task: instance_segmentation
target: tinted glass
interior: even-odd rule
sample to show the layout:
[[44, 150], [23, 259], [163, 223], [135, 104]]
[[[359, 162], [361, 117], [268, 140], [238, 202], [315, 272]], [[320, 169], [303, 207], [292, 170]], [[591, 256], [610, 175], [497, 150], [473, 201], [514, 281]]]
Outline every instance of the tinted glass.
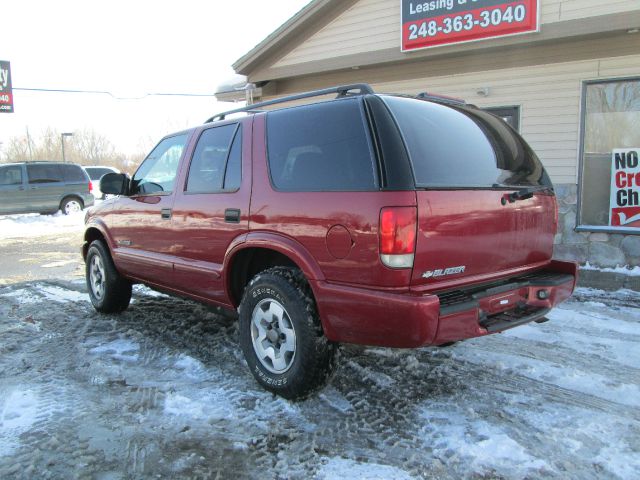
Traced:
[[143, 162], [133, 177], [131, 185], [131, 190], [132, 194], [164, 193], [173, 191], [180, 159], [189, 134], [183, 134], [164, 139], [159, 143]]
[[76, 165], [60, 165], [63, 175], [65, 181], [71, 183], [81, 183], [88, 182], [89, 179], [81, 167]]
[[58, 165], [54, 164], [27, 164], [27, 174], [30, 184], [44, 183], [61, 182], [63, 181], [62, 172]]
[[469, 107], [450, 107], [430, 102], [398, 97], [382, 97], [397, 120], [408, 150], [417, 186], [440, 188], [456, 187], [483, 188], [499, 185], [513, 185], [524, 186], [551, 185], [540, 161], [521, 136], [500, 118], [483, 111]]
[[187, 182], [187, 191], [193, 193], [203, 193], [221, 191], [224, 185], [225, 172], [231, 144], [234, 136], [238, 128], [238, 124], [231, 124], [205, 130], [201, 135], [196, 146], [192, 159]]
[[4, 167], [0, 167], [0, 185], [18, 185], [22, 184], [22, 166], [6, 166]]
[[241, 178], [242, 143], [242, 132], [240, 128], [236, 134], [234, 139], [228, 161], [225, 175], [224, 188], [226, 190], [236, 190], [240, 188]]
[[93, 180], [98, 180], [104, 175], [108, 173], [115, 173], [113, 170], [106, 168], [86, 167], [85, 169], [89, 175], [90, 179]]
[[366, 130], [364, 117], [360, 100], [353, 98], [291, 108], [268, 113], [267, 124], [268, 155], [272, 182], [277, 189], [292, 191], [344, 191], [371, 190], [376, 188], [373, 158]]

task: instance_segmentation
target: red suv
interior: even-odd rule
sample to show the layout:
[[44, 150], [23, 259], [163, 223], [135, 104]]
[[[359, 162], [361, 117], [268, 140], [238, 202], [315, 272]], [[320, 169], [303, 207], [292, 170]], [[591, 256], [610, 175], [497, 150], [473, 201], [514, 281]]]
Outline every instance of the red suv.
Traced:
[[[120, 312], [129, 305], [132, 282], [239, 312], [240, 343], [251, 372], [264, 387], [287, 398], [302, 398], [324, 383], [332, 369], [338, 342], [406, 348], [445, 344], [501, 331], [533, 321], [543, 322], [550, 309], [570, 296], [576, 283], [576, 264], [551, 260], [557, 224], [557, 207], [552, 185], [539, 159], [522, 138], [501, 119], [463, 102], [424, 94], [415, 97], [375, 94], [368, 85], [349, 85], [292, 96], [217, 115], [199, 127], [164, 137], [130, 178], [122, 174], [106, 174], [101, 181], [101, 192], [119, 195], [90, 210], [86, 219], [84, 254], [89, 293], [94, 307], [102, 313]], [[261, 112], [263, 106], [337, 93], [333, 100]], [[226, 118], [241, 111], [248, 113], [240, 118]]]

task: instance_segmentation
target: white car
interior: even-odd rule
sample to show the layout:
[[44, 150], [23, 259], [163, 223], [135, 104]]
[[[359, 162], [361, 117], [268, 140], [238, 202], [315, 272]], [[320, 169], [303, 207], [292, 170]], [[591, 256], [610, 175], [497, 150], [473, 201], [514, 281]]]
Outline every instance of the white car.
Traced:
[[89, 176], [93, 185], [92, 192], [96, 199], [104, 199], [105, 195], [101, 192], [100, 187], [100, 180], [102, 176], [108, 173], [120, 173], [120, 171], [114, 167], [104, 166], [85, 166], [84, 168]]

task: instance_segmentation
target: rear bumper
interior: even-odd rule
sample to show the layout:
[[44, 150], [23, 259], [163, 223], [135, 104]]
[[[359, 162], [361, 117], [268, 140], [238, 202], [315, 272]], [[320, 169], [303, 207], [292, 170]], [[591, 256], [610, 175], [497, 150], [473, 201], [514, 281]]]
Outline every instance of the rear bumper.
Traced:
[[552, 261], [545, 269], [498, 282], [438, 294], [418, 295], [411, 293], [391, 293], [344, 286], [318, 281], [312, 281], [312, 286], [318, 300], [318, 307], [325, 334], [331, 341], [404, 348], [442, 344], [499, 332], [534, 321], [539, 321], [555, 306], [570, 297], [575, 287], [577, 279], [577, 265], [570, 262]]

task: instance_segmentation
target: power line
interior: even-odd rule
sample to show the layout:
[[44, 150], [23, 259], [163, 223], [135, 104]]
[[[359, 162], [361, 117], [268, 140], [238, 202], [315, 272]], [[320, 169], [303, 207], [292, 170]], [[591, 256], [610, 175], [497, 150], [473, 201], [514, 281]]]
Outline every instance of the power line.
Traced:
[[69, 93], [92, 94], [101, 94], [110, 96], [117, 100], [139, 100], [151, 96], [170, 96], [193, 97], [215, 97], [215, 94], [205, 94], [183, 93], [170, 93], [160, 92], [146, 93], [142, 96], [136, 97], [119, 97], [108, 91], [90, 90], [62, 89], [33, 88], [19, 87], [13, 87], [13, 90], [41, 92], [58, 93]]

